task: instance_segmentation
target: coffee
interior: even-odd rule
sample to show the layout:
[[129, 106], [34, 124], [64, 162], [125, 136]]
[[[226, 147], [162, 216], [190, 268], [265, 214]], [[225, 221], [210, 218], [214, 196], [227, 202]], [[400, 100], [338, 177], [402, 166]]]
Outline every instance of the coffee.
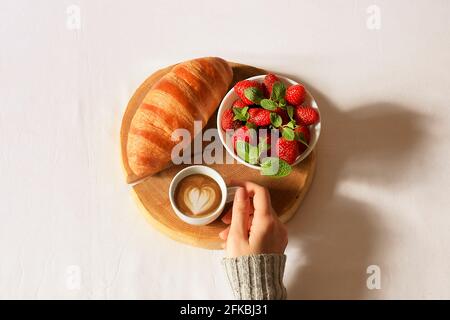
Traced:
[[219, 207], [222, 200], [222, 194], [220, 186], [215, 180], [208, 176], [201, 174], [193, 174], [182, 179], [178, 184], [175, 190], [174, 195], [175, 204], [179, 210], [187, 216], [198, 217], [209, 215], [215, 211]]

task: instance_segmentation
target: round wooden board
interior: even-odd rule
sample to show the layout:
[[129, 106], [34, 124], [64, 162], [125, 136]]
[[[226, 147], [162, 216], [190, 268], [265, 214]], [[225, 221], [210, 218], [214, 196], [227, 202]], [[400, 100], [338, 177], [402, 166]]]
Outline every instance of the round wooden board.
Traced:
[[[217, 236], [226, 226], [220, 219], [206, 226], [193, 226], [185, 223], [176, 216], [170, 205], [168, 194], [169, 185], [174, 175], [188, 165], [178, 165], [170, 167], [155, 175], [137, 183], [132, 188], [137, 202], [148, 219], [155, 228], [175, 240], [195, 246], [210, 249], [221, 249], [223, 241]], [[232, 164], [218, 164], [208, 165], [220, 173], [227, 183], [232, 179], [249, 180], [264, 186], [270, 190], [272, 205], [282, 221], [287, 222], [295, 215], [311, 183], [315, 171], [316, 157], [315, 152], [312, 152], [309, 157], [293, 168], [292, 172], [289, 176], [279, 179], [262, 176], [257, 171], [236, 163]], [[169, 66], [154, 73], [139, 87], [129, 102], [122, 121], [121, 136], [122, 160], [128, 183], [136, 182], [136, 178], [129, 167], [126, 154], [127, 137], [131, 121], [145, 95], [154, 83], [171, 70], [173, 66]], [[230, 62], [234, 73], [232, 86], [238, 81], [253, 76], [267, 73], [266, 71], [254, 67]], [[214, 114], [207, 125], [207, 128], [216, 126], [216, 114]], [[225, 213], [230, 205], [224, 209]]]

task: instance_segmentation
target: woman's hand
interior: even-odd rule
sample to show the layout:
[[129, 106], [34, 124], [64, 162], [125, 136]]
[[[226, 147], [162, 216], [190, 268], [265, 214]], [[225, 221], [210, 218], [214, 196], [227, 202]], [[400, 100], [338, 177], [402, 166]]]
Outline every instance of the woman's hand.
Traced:
[[236, 192], [233, 204], [232, 210], [223, 217], [222, 221], [230, 226], [221, 232], [219, 236], [226, 241], [226, 252], [228, 257], [236, 257], [254, 254], [270, 253], [283, 254], [288, 242], [287, 231], [285, 227], [278, 218], [271, 205], [270, 195], [267, 189], [261, 186], [251, 182], [247, 182], [233, 181], [232, 184], [240, 187]]

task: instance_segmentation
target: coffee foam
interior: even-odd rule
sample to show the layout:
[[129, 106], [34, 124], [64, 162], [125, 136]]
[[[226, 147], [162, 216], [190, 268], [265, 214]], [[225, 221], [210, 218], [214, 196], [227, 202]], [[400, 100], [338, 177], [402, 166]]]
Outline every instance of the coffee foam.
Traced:
[[187, 215], [197, 216], [206, 215], [215, 211], [220, 204], [222, 197], [220, 187], [216, 181], [205, 175], [199, 174], [196, 174], [183, 178], [179, 183], [175, 191], [175, 197], [176, 205], [180, 211]]
[[200, 189], [196, 187], [190, 187], [186, 189], [183, 195], [185, 203], [188, 207], [193, 213], [195, 215], [201, 214], [211, 208], [214, 203], [215, 197], [214, 191], [210, 186], [205, 186]]

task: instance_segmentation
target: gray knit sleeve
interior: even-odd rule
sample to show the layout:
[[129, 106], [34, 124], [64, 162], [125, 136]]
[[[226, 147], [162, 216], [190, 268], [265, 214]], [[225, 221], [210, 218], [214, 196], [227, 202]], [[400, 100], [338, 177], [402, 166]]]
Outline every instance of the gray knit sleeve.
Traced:
[[286, 299], [286, 289], [283, 284], [283, 278], [286, 259], [286, 255], [276, 254], [261, 254], [257, 255], [242, 256], [235, 258], [224, 258], [222, 261], [231, 286], [236, 299], [249, 300], [277, 300]]

